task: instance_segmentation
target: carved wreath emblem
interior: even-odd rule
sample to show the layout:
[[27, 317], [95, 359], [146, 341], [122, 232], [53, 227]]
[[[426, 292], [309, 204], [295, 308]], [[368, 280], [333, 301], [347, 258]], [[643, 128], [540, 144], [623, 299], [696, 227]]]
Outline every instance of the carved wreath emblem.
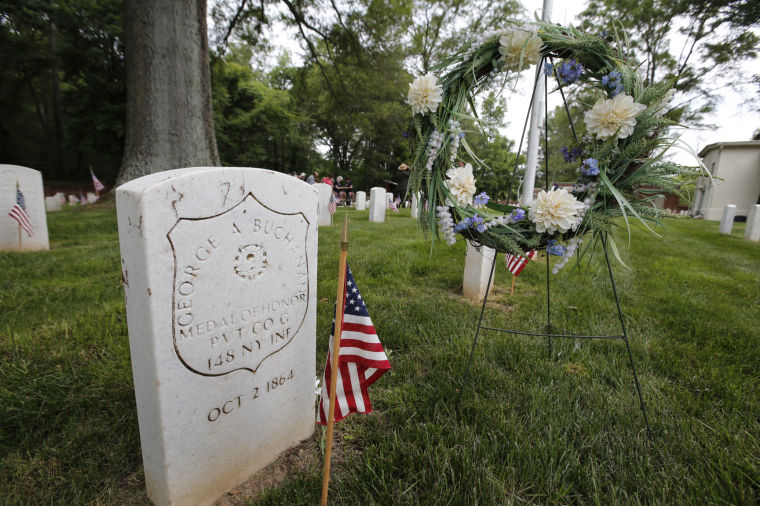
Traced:
[[250, 244], [238, 247], [238, 253], [235, 258], [234, 271], [237, 275], [252, 282], [262, 277], [266, 270], [270, 267], [267, 257], [267, 253], [262, 244]]

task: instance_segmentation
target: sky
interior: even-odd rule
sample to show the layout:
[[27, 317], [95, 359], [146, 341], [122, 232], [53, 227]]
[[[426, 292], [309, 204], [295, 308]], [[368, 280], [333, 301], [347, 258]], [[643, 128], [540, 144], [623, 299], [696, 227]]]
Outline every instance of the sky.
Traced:
[[[753, 132], [760, 127], [760, 114], [743, 103], [747, 97], [732, 90], [724, 90], [714, 113], [707, 116], [704, 121], [712, 127], [701, 129], [694, 128], [684, 129], [676, 129], [674, 133], [687, 148], [671, 150], [670, 158], [685, 165], [696, 165], [694, 155], [711, 143], [743, 141], [750, 140]], [[519, 141], [528, 108], [531, 92], [533, 69], [524, 72], [514, 91], [507, 91], [508, 109], [506, 123], [502, 131], [508, 138]], [[563, 24], [577, 24], [577, 15], [585, 8], [586, 2], [581, 0], [553, 1], [551, 21]], [[272, 57], [281, 51], [278, 49], [288, 49], [296, 60], [302, 52], [298, 45], [296, 34], [283, 31], [273, 41], [276, 50], [271, 53]], [[541, 15], [544, 0], [522, 0], [523, 5], [531, 18], [536, 14]], [[760, 75], [760, 59], [756, 59], [744, 65], [744, 70], [751, 74]], [[561, 104], [561, 97], [557, 93], [549, 95], [549, 111]], [[748, 87], [743, 93], [756, 93], [756, 88]], [[677, 39], [671, 42], [673, 48], [678, 43]]]

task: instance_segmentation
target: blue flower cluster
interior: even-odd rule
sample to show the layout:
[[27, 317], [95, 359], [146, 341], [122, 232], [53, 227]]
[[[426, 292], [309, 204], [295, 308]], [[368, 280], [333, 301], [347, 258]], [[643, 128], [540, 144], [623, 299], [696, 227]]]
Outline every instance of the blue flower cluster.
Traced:
[[621, 77], [620, 73], [616, 71], [613, 71], [608, 74], [602, 77], [602, 84], [607, 87], [611, 88], [611, 96], [614, 97], [625, 90], [621, 82]]
[[520, 221], [525, 218], [526, 213], [524, 212], [526, 211], [520, 208], [516, 208], [518, 209], [514, 209], [510, 216], [513, 222], [517, 222]]
[[583, 72], [583, 66], [574, 59], [571, 59], [562, 63], [557, 67], [558, 76], [563, 84], [571, 84], [577, 81], [581, 76]]
[[581, 170], [582, 174], [589, 176], [595, 176], [599, 175], [600, 171], [598, 164], [598, 160], [592, 158], [588, 158], [583, 160], [583, 164]]
[[478, 215], [472, 217], [466, 218], [459, 222], [454, 228], [454, 232], [460, 233], [467, 229], [475, 229], [477, 232], [482, 233], [486, 231], [486, 227], [484, 223], [484, 219]]
[[560, 149], [564, 162], [570, 163], [580, 158], [582, 154], [582, 150], [580, 146], [576, 146], [570, 149], [563, 145]]
[[550, 255], [562, 257], [565, 253], [567, 249], [566, 247], [560, 244], [555, 240], [549, 240], [546, 251]]
[[483, 206], [487, 204], [490, 200], [490, 197], [485, 193], [487, 192], [481, 192], [481, 193], [474, 197], [473, 205], [478, 206]]
[[553, 65], [550, 63], [546, 62], [544, 65], [544, 74], [547, 76], [551, 76], [553, 72]]

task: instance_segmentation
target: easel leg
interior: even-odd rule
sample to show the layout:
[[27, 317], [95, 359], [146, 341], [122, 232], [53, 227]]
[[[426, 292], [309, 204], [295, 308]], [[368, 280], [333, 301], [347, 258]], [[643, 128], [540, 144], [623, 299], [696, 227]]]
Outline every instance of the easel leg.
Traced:
[[469, 360], [466, 366], [464, 378], [457, 397], [456, 405], [457, 409], [459, 408], [463, 392], [466, 387], [468, 382], [471, 363], [473, 359], [474, 353], [477, 343], [485, 309], [495, 269], [496, 258], [499, 252], [495, 252], [490, 272], [485, 295], [484, 296], [478, 323], [470, 354]]
[[615, 299], [618, 313], [623, 335], [627, 350], [631, 367], [633, 374], [642, 412], [645, 419], [648, 434], [651, 438], [652, 434], [645, 405], [642, 392], [636, 370], [627, 334], [627, 332], [621, 308], [607, 249], [607, 237], [605, 232], [601, 236], [602, 243], [611, 283], [613, 292]]
[[[546, 254], [546, 289], [547, 311], [547, 322], [545, 327], [547, 335], [552, 333], [550, 299], [550, 262], [549, 258], [550, 256], [547, 249]], [[548, 352], [550, 359], [553, 354], [553, 345], [552, 341], [551, 336], [547, 336]]]

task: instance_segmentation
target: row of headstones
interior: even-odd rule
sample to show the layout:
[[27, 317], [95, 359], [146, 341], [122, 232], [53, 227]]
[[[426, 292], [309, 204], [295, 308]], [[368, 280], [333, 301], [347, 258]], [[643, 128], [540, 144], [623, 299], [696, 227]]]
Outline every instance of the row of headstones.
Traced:
[[77, 205], [94, 204], [98, 199], [97, 193], [89, 192], [87, 193], [84, 201], [79, 197], [72, 194], [68, 196], [68, 200], [64, 193], [59, 192], [52, 196], [45, 197], [45, 208], [47, 212], [52, 212], [61, 211], [64, 205]]
[[[756, 242], [760, 241], [760, 203], [750, 207], [747, 216], [744, 239]], [[731, 234], [736, 212], [736, 205], [726, 204], [724, 208], [719, 230], [719, 234]]]
[[[385, 213], [393, 199], [393, 194], [380, 187], [374, 187], [370, 189], [369, 210], [369, 222], [385, 222]], [[328, 207], [333, 194], [333, 188], [329, 184], [317, 183], [313, 185], [317, 191], [319, 202], [319, 209], [318, 226], [330, 226], [332, 223], [332, 214], [328, 211]], [[362, 211], [367, 210], [367, 204], [366, 193], [359, 190], [356, 194], [355, 210]], [[418, 212], [416, 195], [412, 197], [411, 214], [413, 218], [417, 218]]]

